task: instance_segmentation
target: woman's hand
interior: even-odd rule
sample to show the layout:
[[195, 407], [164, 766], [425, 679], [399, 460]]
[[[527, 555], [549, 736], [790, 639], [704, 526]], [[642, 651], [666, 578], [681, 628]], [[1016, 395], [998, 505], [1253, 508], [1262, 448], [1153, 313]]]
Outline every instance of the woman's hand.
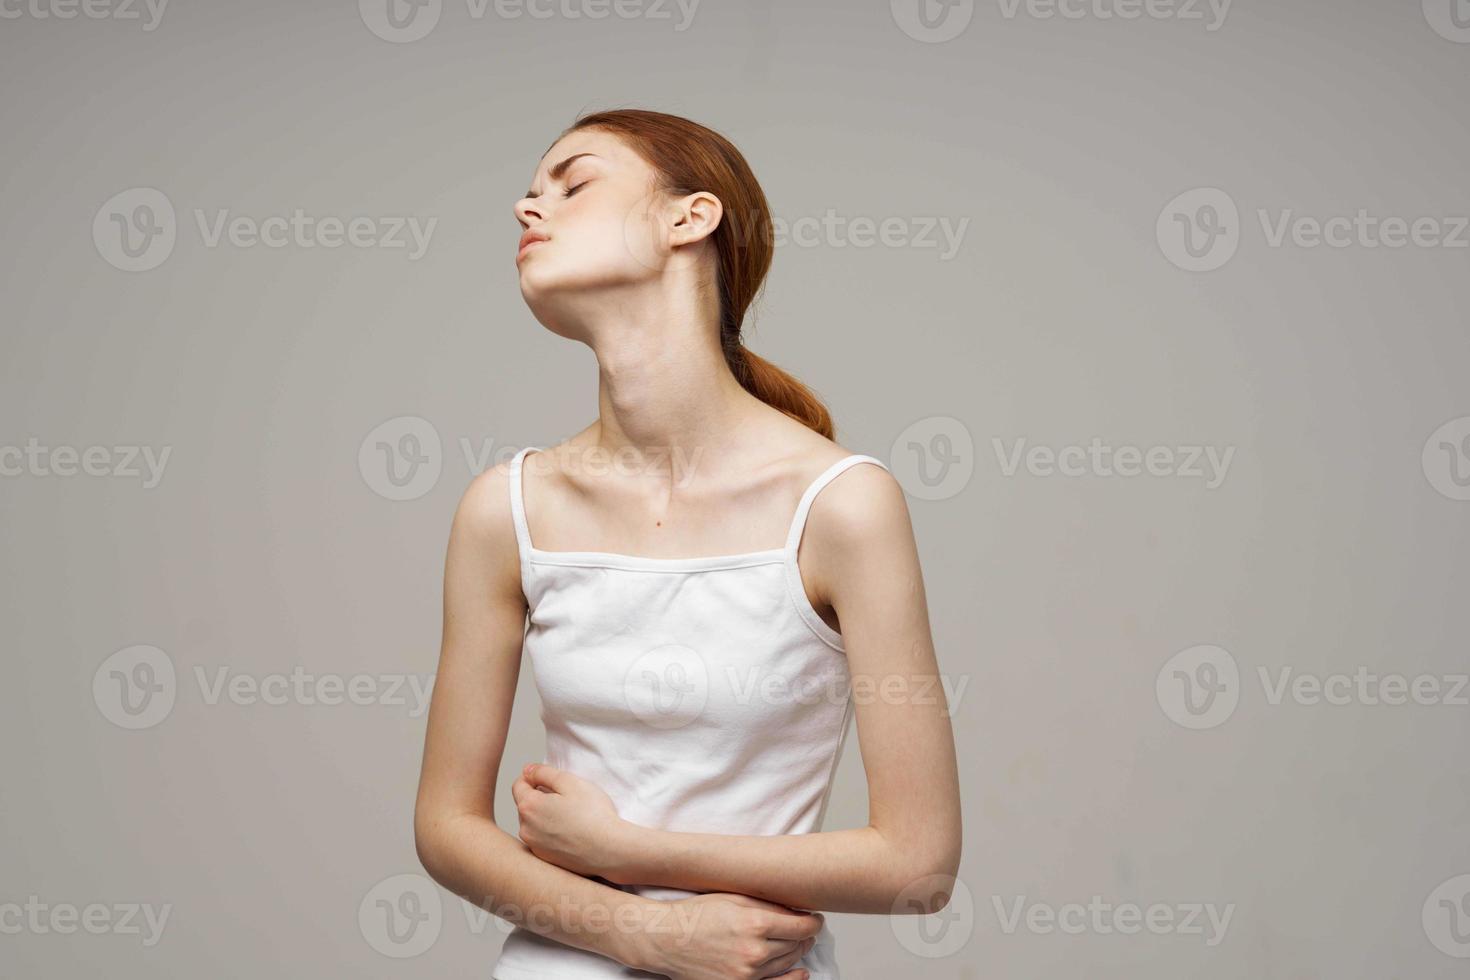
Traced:
[[668, 902], [669, 912], [658, 924], [641, 933], [644, 953], [636, 967], [680, 980], [807, 980], [810, 971], [794, 966], [812, 947], [825, 919], [821, 913], [798, 911], [743, 894], [711, 892]]
[[527, 766], [511, 788], [519, 813], [520, 838], [540, 859], [585, 876], [597, 876], [616, 882], [627, 840], [635, 828], [620, 818], [610, 797], [596, 785], [569, 772], [547, 765], [534, 763]]

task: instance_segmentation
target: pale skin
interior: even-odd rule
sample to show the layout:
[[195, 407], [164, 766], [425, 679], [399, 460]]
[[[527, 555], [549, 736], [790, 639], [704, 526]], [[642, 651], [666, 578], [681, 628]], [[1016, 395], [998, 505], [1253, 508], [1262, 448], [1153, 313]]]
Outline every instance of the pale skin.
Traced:
[[[803, 980], [806, 971], [794, 967], [823, 925], [822, 911], [923, 915], [943, 907], [960, 860], [961, 817], [954, 743], [931, 635], [918, 555], [904, 494], [889, 472], [862, 464], [843, 471], [814, 501], [798, 552], [802, 583], [821, 618], [842, 634], [853, 682], [856, 731], [869, 791], [869, 822], [861, 828], [782, 836], [694, 835], [640, 827], [620, 818], [606, 792], [571, 772], [533, 763], [509, 786], [520, 818], [518, 837], [500, 826], [494, 804], [518, 676], [526, 609], [505, 462], [472, 480], [453, 519], [446, 558], [443, 635], [415, 812], [415, 843], [428, 874], [455, 893], [536, 933], [677, 980]], [[848, 451], [753, 397], [732, 376], [719, 349], [712, 234], [722, 215], [720, 199], [704, 191], [678, 197], [653, 190], [654, 171], [616, 135], [586, 129], [570, 133], [548, 150], [514, 212], [519, 225], [548, 237], [517, 255], [522, 294], [537, 319], [554, 333], [589, 345], [599, 366], [598, 419], [566, 442], [526, 457], [522, 476], [532, 539], [541, 549], [606, 551], [660, 557], [736, 554], [780, 545], [803, 487]], [[668, 903], [646, 899], [606, 884], [653, 884], [708, 893]], [[611, 472], [586, 465], [595, 450], [619, 454]]]

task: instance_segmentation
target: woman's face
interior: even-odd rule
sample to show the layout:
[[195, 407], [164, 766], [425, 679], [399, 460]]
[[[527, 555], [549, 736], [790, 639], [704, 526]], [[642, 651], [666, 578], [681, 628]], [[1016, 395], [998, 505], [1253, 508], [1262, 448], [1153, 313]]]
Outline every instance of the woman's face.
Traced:
[[522, 295], [539, 320], [555, 329], [557, 304], [571, 302], [587, 291], [626, 286], [659, 278], [675, 259], [677, 246], [704, 238], [711, 211], [718, 222], [718, 201], [705, 193], [677, 199], [656, 190], [656, 174], [650, 166], [615, 135], [591, 129], [570, 133], [555, 144], [540, 161], [526, 196], [513, 206], [521, 231], [516, 258]]

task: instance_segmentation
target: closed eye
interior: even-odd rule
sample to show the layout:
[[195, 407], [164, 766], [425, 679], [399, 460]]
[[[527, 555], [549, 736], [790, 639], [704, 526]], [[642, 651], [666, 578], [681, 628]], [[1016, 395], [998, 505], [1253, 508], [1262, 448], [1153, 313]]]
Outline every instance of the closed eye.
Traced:
[[574, 186], [568, 188], [564, 193], [563, 197], [570, 197], [578, 190], [591, 181], [588, 180]]

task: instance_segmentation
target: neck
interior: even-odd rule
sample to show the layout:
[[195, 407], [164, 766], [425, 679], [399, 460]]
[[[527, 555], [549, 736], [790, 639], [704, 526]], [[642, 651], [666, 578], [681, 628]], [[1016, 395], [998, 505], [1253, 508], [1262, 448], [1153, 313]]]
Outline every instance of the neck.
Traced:
[[[665, 473], [677, 478], [701, 460], [711, 460], [705, 472], [719, 471], [718, 459], [734, 459], [740, 430], [755, 428], [766, 406], [742, 387], [729, 368], [720, 343], [717, 299], [711, 301], [688, 283], [648, 291], [646, 282], [636, 296], [600, 297], [593, 308], [562, 309], [562, 334], [579, 337], [592, 348], [599, 368], [598, 420], [584, 435], [595, 448], [613, 455], [619, 469], [631, 466], [644, 473]], [[566, 315], [578, 323], [570, 331]]]
[[731, 372], [719, 344], [717, 327], [688, 321], [658, 320], [624, 324], [600, 332], [604, 340], [592, 343], [599, 370], [599, 417], [592, 436], [597, 446], [621, 458], [663, 469], [668, 466], [689, 465], [707, 455], [721, 456], [734, 447], [737, 431], [757, 413], [760, 403], [741, 386]]

